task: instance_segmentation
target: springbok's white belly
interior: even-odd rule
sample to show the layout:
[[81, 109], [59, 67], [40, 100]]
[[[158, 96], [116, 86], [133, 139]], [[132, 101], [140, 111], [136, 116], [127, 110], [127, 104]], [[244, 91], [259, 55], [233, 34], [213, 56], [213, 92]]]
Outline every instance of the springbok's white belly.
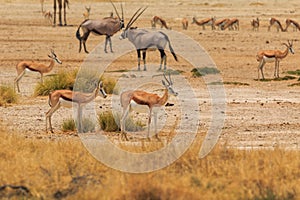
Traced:
[[149, 112], [149, 107], [146, 105], [141, 105], [136, 103], [135, 101], [131, 100], [130, 102], [130, 106], [131, 110], [138, 112], [143, 113]]
[[62, 107], [71, 108], [72, 108], [73, 104], [73, 103], [74, 102], [65, 100], [62, 98], [60, 98], [59, 101]]
[[275, 62], [275, 57], [270, 57], [272, 58], [265, 56], [263, 56], [264, 61], [268, 63]]

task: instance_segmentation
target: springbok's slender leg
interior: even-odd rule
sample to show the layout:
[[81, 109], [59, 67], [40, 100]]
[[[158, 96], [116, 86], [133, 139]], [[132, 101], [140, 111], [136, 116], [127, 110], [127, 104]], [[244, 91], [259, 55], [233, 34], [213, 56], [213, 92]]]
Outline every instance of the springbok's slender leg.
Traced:
[[149, 116], [148, 123], [148, 129], [147, 136], [148, 140], [150, 140], [150, 136], [149, 138], [150, 132], [150, 127], [152, 115], [152, 108], [149, 108], [149, 114], [148, 118]]
[[[19, 93], [20, 91], [19, 86], [19, 82], [22, 77], [24, 76], [25, 72], [25, 70], [17, 76], [14, 81], [15, 85], [17, 85], [17, 89]], [[15, 89], [15, 86], [14, 87]]]
[[128, 115], [130, 109], [130, 105], [126, 105], [128, 106], [124, 107], [122, 116], [121, 117], [120, 123], [121, 129], [121, 140], [124, 136], [125, 138], [128, 142], [127, 134], [126, 136], [125, 123], [126, 119]]
[[262, 59], [259, 64], [258, 67], [258, 80], [260, 80], [260, 72], [261, 70], [262, 78], [263, 79], [264, 79], [263, 68], [264, 64], [265, 66], [265, 61]]
[[78, 105], [77, 117], [78, 123], [78, 132], [81, 133], [82, 133], [82, 106], [80, 105]]
[[144, 71], [148, 70], [146, 68], [146, 50], [143, 50], [142, 54], [143, 56], [144, 67]]
[[61, 105], [59, 104], [61, 103], [57, 103], [56, 105], [49, 110], [46, 114], [46, 133], [47, 131], [47, 126], [48, 128], [47, 123], [49, 119], [49, 122], [50, 130], [53, 134], [53, 130], [51, 122], [51, 117], [53, 114], [55, 112], [59, 109]]

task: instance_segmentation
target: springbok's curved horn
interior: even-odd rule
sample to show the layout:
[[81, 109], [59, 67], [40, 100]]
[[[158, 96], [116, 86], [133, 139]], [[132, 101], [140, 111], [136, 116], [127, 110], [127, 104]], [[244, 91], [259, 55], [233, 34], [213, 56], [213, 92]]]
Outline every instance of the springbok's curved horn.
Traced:
[[121, 19], [117, 10], [115, 6], [111, 0], [110, 1], [119, 19], [120, 21]]
[[170, 85], [174, 84], [173, 83], [171, 77], [171, 72], [169, 72], [169, 77]]
[[138, 10], [133, 16], [130, 21], [131, 22], [127, 24], [126, 29], [130, 28], [131, 26], [141, 15], [148, 7], [146, 7], [136, 16], [135, 16], [138, 12], [139, 11], [140, 11], [142, 7], [139, 9]]
[[170, 85], [171, 85], [170, 81], [168, 80], [165, 74], [165, 72], [163, 75], [169, 86]]

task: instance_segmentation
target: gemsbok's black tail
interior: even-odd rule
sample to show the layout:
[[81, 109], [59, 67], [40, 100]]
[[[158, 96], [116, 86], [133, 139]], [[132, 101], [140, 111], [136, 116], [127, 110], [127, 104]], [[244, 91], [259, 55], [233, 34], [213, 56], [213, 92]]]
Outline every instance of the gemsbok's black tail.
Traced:
[[170, 51], [172, 54], [175, 60], [178, 61], [177, 55], [176, 55], [174, 50], [172, 46], [171, 47], [171, 43], [168, 36], [164, 33], [160, 31], [160, 33], [164, 35], [169, 44], [169, 47]]

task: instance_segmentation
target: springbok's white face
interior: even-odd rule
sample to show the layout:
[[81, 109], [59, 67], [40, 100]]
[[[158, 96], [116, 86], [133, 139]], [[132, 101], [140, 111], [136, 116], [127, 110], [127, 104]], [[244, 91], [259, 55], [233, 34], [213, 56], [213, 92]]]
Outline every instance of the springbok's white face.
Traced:
[[59, 64], [63, 64], [62, 63], [59, 59], [54, 52], [55, 51], [51, 51], [51, 54], [47, 56], [50, 58], [54, 60]]
[[102, 80], [99, 84], [99, 92], [104, 99], [105, 97], [106, 99], [107, 95], [105, 91], [103, 85], [103, 84]]
[[290, 53], [294, 54], [295, 53], [293, 47], [291, 43], [289, 46], [289, 49]]
[[176, 96], [178, 95], [178, 93], [174, 91], [173, 87], [173, 83], [169, 74], [169, 80], [167, 79], [165, 75], [164, 76], [164, 77], [167, 82], [167, 83], [163, 80], [162, 79], [162, 83], [168, 91], [169, 94]]

